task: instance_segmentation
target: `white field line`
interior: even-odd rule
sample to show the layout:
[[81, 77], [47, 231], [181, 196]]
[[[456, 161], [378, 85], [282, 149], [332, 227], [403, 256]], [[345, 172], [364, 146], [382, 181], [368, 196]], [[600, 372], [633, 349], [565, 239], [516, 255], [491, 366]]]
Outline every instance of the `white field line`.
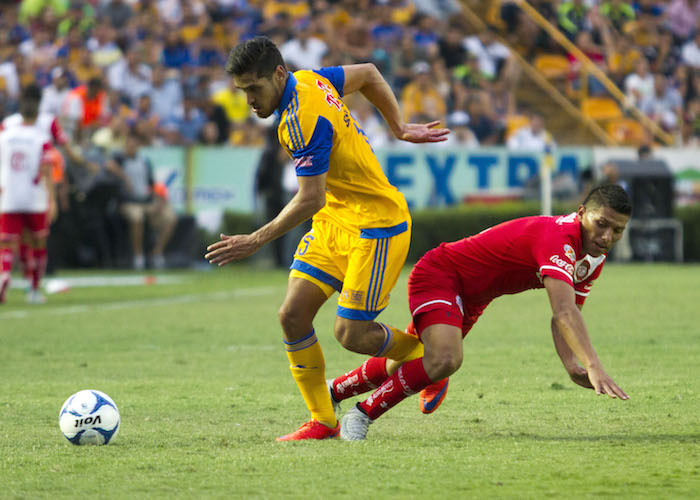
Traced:
[[157, 298], [148, 298], [133, 300], [80, 305], [50, 307], [32, 307], [0, 313], [0, 319], [20, 319], [35, 315], [65, 315], [140, 308], [159, 306], [168, 306], [176, 304], [184, 304], [200, 302], [217, 301], [239, 298], [255, 297], [269, 295], [285, 290], [283, 286], [247, 288], [223, 292], [179, 295], [171, 297]]

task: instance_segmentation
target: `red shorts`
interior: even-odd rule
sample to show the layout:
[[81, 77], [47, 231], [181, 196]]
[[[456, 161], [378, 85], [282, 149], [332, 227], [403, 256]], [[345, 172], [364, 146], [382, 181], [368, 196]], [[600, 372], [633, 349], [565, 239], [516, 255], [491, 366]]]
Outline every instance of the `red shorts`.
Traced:
[[461, 294], [461, 285], [456, 272], [451, 272], [431, 264], [429, 260], [424, 259], [418, 262], [414, 267], [409, 277], [408, 285], [409, 305], [416, 331], [420, 335], [425, 328], [437, 324], [446, 324], [461, 328], [463, 337], [466, 336], [488, 304], [475, 304], [465, 303]]
[[42, 212], [38, 213], [4, 213], [0, 214], [0, 240], [10, 240], [19, 238], [24, 228], [26, 228], [31, 232], [33, 236], [40, 237], [44, 237], [48, 236], [49, 230], [49, 221], [48, 212]]

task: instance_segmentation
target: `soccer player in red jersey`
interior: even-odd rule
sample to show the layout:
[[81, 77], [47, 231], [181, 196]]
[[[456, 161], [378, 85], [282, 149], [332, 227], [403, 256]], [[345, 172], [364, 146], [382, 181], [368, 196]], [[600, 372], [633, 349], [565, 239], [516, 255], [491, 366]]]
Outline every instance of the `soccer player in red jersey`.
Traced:
[[21, 124], [2, 130], [0, 136], [0, 303], [4, 302], [10, 282], [10, 274], [13, 256], [17, 252], [21, 234], [25, 227], [29, 232], [31, 249], [36, 268], [32, 288], [36, 289], [41, 278], [46, 260], [46, 241], [48, 234], [50, 221], [55, 217], [56, 209], [53, 186], [50, 169], [51, 164], [47, 154], [50, 149], [50, 137], [36, 124], [41, 91], [36, 85], [28, 85], [23, 92], [20, 108], [23, 119]]
[[499, 296], [545, 287], [553, 313], [551, 328], [556, 350], [572, 380], [577, 384], [613, 398], [628, 399], [627, 395], [605, 371], [590, 341], [581, 309], [594, 281], [600, 274], [609, 250], [621, 238], [632, 211], [630, 199], [622, 187], [609, 184], [594, 188], [576, 212], [558, 217], [536, 216], [517, 219], [500, 224], [471, 237], [450, 243], [444, 243], [424, 255], [415, 266], [409, 278], [409, 305], [416, 331], [424, 344], [424, 357], [404, 363], [364, 401], [357, 404], [341, 420], [341, 438], [348, 440], [365, 440], [369, 425], [381, 415], [407, 397], [454, 373], [462, 364], [462, 341], [489, 303]]

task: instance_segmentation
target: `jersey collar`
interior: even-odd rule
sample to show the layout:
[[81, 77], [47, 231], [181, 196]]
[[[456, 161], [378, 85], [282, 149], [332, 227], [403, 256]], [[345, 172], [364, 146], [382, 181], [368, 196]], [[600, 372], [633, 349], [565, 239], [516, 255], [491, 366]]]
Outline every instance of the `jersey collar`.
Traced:
[[297, 80], [292, 72], [288, 72], [288, 79], [286, 83], [284, 91], [279, 105], [277, 109], [274, 113], [276, 116], [280, 116], [289, 105], [292, 98], [293, 91], [294, 91], [296, 86]]

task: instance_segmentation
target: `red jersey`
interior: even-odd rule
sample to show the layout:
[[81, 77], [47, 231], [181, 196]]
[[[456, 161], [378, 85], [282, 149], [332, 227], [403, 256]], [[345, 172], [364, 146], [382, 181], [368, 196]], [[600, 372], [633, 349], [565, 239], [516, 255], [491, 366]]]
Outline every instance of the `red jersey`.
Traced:
[[505, 294], [515, 294], [529, 289], [543, 288], [542, 279], [547, 276], [569, 283], [575, 290], [577, 304], [583, 304], [593, 282], [601, 272], [606, 256], [595, 258], [582, 254], [581, 227], [575, 212], [565, 216], [538, 216], [521, 218], [499, 224], [476, 235], [451, 243], [444, 243], [427, 253], [416, 266], [434, 267], [443, 271], [448, 270], [455, 272], [460, 295], [465, 304], [486, 305], [495, 298]]

